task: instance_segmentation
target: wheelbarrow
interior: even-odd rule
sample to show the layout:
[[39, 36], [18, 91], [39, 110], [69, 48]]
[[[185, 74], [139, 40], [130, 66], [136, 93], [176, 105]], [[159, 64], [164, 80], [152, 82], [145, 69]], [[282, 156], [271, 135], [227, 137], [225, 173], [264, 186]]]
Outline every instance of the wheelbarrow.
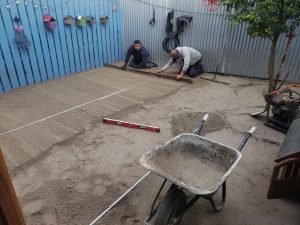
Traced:
[[[205, 116], [193, 134], [185, 133], [179, 135], [171, 139], [161, 146], [157, 147], [141, 156], [140, 161], [143, 167], [152, 172], [164, 178], [164, 180], [152, 204], [149, 216], [144, 221], [144, 225], [150, 225], [151, 220], [154, 220], [154, 225], [178, 225], [185, 214], [201, 197], [209, 201], [214, 210], [219, 211], [224, 207], [226, 196], [226, 180], [238, 163], [242, 156], [241, 152], [244, 146], [256, 128], [254, 127], [245, 135], [241, 143], [237, 149], [222, 144], [199, 135], [202, 128], [207, 119], [208, 115]], [[158, 199], [168, 180], [171, 184], [161, 202], [157, 204]], [[218, 203], [214, 197], [220, 188], [222, 189], [222, 195], [221, 199]], [[186, 192], [192, 193], [194, 197], [189, 197], [189, 202]]]
[[[245, 136], [237, 149], [222, 144], [200, 136], [201, 131], [208, 118], [208, 114], [206, 114], [199, 124], [193, 134], [185, 133], [181, 134], [166, 142], [164, 145], [157, 147], [141, 156], [140, 161], [142, 165], [149, 171], [143, 176], [115, 201], [89, 224], [94, 225], [107, 213], [114, 208], [150, 174], [154, 173], [164, 178], [164, 180], [152, 204], [149, 216], [144, 221], [144, 225], [150, 225], [153, 218], [155, 225], [178, 225], [184, 215], [197, 201], [201, 197], [208, 200], [216, 211], [221, 211], [225, 203], [226, 195], [226, 180], [241, 158], [241, 151], [249, 138], [257, 128], [253, 127]], [[156, 204], [159, 197], [167, 181], [171, 182], [170, 187], [160, 203]], [[222, 189], [222, 198], [219, 203], [213, 198], [220, 188]], [[194, 196], [188, 201], [185, 192], [192, 192]]]

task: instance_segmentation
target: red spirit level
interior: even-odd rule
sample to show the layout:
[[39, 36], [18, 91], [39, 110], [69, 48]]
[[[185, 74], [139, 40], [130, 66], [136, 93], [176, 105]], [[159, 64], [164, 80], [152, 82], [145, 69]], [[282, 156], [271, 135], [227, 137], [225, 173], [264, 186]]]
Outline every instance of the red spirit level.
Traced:
[[147, 125], [142, 124], [132, 123], [124, 121], [111, 119], [107, 118], [103, 118], [103, 122], [109, 124], [117, 125], [122, 126], [128, 127], [130, 128], [141, 129], [154, 132], [160, 132], [160, 128]]

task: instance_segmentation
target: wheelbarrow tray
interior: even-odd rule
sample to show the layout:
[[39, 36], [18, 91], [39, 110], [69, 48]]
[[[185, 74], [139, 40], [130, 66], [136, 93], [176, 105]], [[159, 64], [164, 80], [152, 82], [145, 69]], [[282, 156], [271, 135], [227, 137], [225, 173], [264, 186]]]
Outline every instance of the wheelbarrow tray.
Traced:
[[143, 167], [179, 186], [197, 195], [211, 195], [215, 193], [233, 170], [242, 156], [240, 152], [230, 147], [200, 136], [193, 134], [183, 133], [166, 142], [163, 146], [159, 146], [141, 156], [140, 161]]

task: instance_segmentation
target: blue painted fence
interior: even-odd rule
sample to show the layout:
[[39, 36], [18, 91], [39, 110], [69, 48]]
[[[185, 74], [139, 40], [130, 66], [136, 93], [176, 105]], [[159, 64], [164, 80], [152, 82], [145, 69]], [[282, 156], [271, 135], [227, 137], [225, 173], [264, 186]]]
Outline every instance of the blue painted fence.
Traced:
[[[123, 46], [121, 15], [120, 4], [119, 0], [25, 0], [16, 1], [8, 0], [0, 0], [0, 93], [38, 83], [48, 80], [100, 67], [105, 63], [113, 63], [123, 58], [122, 52]], [[24, 29], [24, 33], [30, 43], [27, 49], [20, 46], [15, 42], [15, 28], [17, 24], [14, 20], [15, 16], [19, 18]], [[75, 26], [75, 17], [79, 15], [84, 17], [93, 16], [97, 22], [92, 25], [87, 24], [82, 27]], [[43, 14], [48, 14], [55, 18], [57, 26], [54, 30], [47, 30], [43, 21]], [[64, 25], [63, 20], [66, 15], [71, 15], [74, 19], [73, 25]], [[106, 24], [100, 24], [100, 16], [108, 16], [109, 20]]]

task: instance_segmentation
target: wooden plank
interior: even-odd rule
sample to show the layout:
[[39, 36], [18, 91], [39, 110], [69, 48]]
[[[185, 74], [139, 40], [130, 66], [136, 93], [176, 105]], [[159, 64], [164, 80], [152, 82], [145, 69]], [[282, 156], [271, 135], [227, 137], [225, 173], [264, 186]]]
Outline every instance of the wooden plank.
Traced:
[[[70, 67], [68, 51], [66, 39], [66, 35], [64, 23], [63, 22], [62, 5], [61, 5], [59, 0], [50, 0], [51, 13], [52, 12], [57, 21], [57, 29], [55, 29], [55, 37], [57, 34], [57, 39], [55, 39], [55, 42], [59, 41], [58, 42], [61, 49], [61, 53], [60, 53], [63, 60], [62, 61], [62, 71], [61, 71], [61, 67], [59, 71], [63, 72], [63, 75], [68, 75], [72, 72], [70, 72]], [[58, 59], [59, 61], [59, 56]]]
[[22, 22], [21, 22], [24, 28], [24, 32], [31, 44], [28, 49], [26, 54], [25, 55], [28, 64], [29, 63], [32, 70], [33, 80], [34, 78], [34, 83], [40, 83], [41, 81], [41, 75], [40, 70], [38, 64], [37, 55], [35, 49], [36, 49], [35, 44], [33, 37], [36, 34], [33, 34], [29, 23], [29, 19], [31, 16], [32, 15], [28, 16], [26, 11], [26, 7], [24, 4], [20, 4], [17, 8], [18, 8], [19, 15]]
[[[70, 47], [72, 48], [73, 52], [69, 51], [69, 54], [72, 54], [74, 57], [75, 70], [76, 72], [80, 72], [82, 71], [82, 67], [80, 57], [78, 41], [77, 34], [77, 28], [74, 20], [74, 24], [68, 27], [66, 27], [66, 31], [70, 34], [71, 41]], [[70, 15], [72, 15], [75, 21], [75, 16], [73, 4], [74, 4], [73, 0], [71, 1], [67, 1], [65, 7], [63, 7], [65, 14]], [[64, 0], [61, 0], [61, 2], [64, 2]], [[72, 59], [72, 57], [69, 58]], [[72, 70], [72, 65], [71, 68]], [[70, 61], [71, 63], [71, 60]]]
[[[152, 72], [146, 69], [136, 69], [128, 67], [127, 67], [126, 71], [128, 71], [145, 75], [162, 78], [172, 80], [177, 81], [175, 75], [165, 74], [160, 73]], [[121, 65], [111, 64], [105, 64], [106, 67], [108, 67], [116, 69], [121, 69]], [[180, 81], [182, 82], [189, 83], [193, 83], [193, 80], [191, 78], [187, 77], [183, 77]]]
[[[268, 199], [282, 198], [299, 196], [300, 190], [300, 177], [297, 176], [297, 174], [291, 174], [291, 176], [287, 177], [284, 173], [285, 169], [289, 166], [293, 166], [294, 164], [294, 168], [299, 168], [300, 164], [300, 159], [292, 158], [293, 159], [289, 159], [282, 161], [274, 166], [274, 167], [271, 179], [267, 196]], [[279, 173], [282, 169], [283, 167], [283, 177], [279, 177]]]
[[284, 141], [279, 150], [277, 156], [275, 160], [276, 162], [280, 162], [289, 158], [300, 158], [300, 118], [295, 120], [291, 123], [291, 124], [284, 140]]
[[43, 18], [42, 11], [39, 1], [36, 1], [37, 6], [35, 9], [34, 4], [28, 4], [28, 12], [30, 12], [35, 16], [36, 20], [36, 24], [37, 30], [32, 30], [33, 32], [37, 32], [34, 34], [38, 35], [41, 43], [42, 52], [46, 69], [47, 73], [47, 76], [48, 80], [51, 79], [53, 79], [54, 75], [53, 65], [53, 61], [52, 61], [49, 49], [48, 42], [44, 26], [43, 22]]
[[0, 76], [1, 82], [3, 89], [3, 91], [10, 91], [12, 88], [7, 71], [3, 57], [3, 54], [1, 46], [1, 41], [0, 43]]
[[[35, 15], [35, 11], [32, 4], [28, 4], [25, 8], [26, 11], [29, 16], [28, 17], [31, 30], [32, 38], [32, 44], [33, 46], [30, 47], [30, 50], [34, 45], [35, 50], [36, 57], [37, 59], [37, 63], [39, 68], [40, 76], [41, 81], [45, 81], [48, 80], [47, 73], [47, 64], [45, 63], [45, 59], [42, 46], [42, 42], [39, 36], [39, 33], [37, 25], [37, 21]], [[50, 66], [50, 72], [52, 69], [50, 64]]]
[[[33, 74], [33, 71], [31, 63], [29, 59], [30, 57], [29, 51], [21, 47], [17, 47], [16, 43], [13, 43], [13, 46], [10, 47], [15, 50], [12, 51], [20, 52], [21, 59], [24, 69], [26, 80], [28, 85], [34, 84], [35, 82]], [[7, 31], [8, 36], [13, 40], [15, 34], [14, 33], [14, 26], [16, 26], [16, 25], [13, 21], [14, 17], [16, 16], [20, 17], [17, 7], [19, 7], [15, 4], [11, 4], [10, 11], [11, 12], [7, 18], [5, 25], [7, 25], [6, 29]], [[25, 26], [26, 22], [24, 20], [24, 33], [31, 42], [32, 44], [32, 41], [30, 37], [30, 28]], [[35, 52], [31, 50], [32, 58], [36, 57], [35, 56]], [[34, 47], [32, 45], [28, 47], [30, 48]], [[39, 76], [39, 72], [37, 71], [38, 72], [37, 77]], [[20, 80], [20, 76], [19, 78], [19, 82]], [[10, 20], [10, 21], [7, 20], [11, 19]]]
[[[79, 52], [81, 67], [81, 71], [83, 71], [87, 70], [86, 62], [85, 57], [84, 49], [84, 45], [82, 33], [82, 28], [78, 27], [76, 27], [76, 32], [78, 44]], [[78, 6], [78, 0], [73, 0], [73, 4], [71, 4], [74, 11], [74, 13], [75, 17], [79, 15], [85, 16], [81, 14], [80, 13]]]
[[25, 222], [21, 208], [20, 208], [18, 200], [8, 171], [1, 149], [0, 150], [0, 194], [1, 198], [0, 199], [0, 203], [1, 219], [5, 221], [4, 225], [25, 225]]
[[[6, 66], [7, 66], [8, 77], [11, 84], [12, 88], [17, 88], [21, 86], [26, 86], [27, 84], [23, 67], [20, 56], [18, 51], [14, 51], [15, 48], [17, 48], [15, 45], [13, 49], [10, 48], [10, 43], [14, 45], [16, 44], [13, 41], [13, 37], [9, 36], [7, 36], [6, 32], [6, 28], [4, 24], [9, 16], [6, 8], [0, 8], [1, 11], [0, 16], [0, 31], [1, 35], [0, 48], [2, 49], [4, 61]], [[15, 69], [15, 64], [18, 65]], [[20, 82], [19, 84], [19, 80], [20, 78]], [[4, 20], [5, 17], [5, 22]]]
[[98, 67], [102, 67], [103, 65], [103, 53], [102, 40], [101, 29], [102, 25], [100, 23], [100, 1], [94, 1], [94, 5], [96, 20], [97, 21], [96, 32], [97, 41], [96, 41], [98, 52], [95, 53], [97, 54], [99, 59], [99, 63]]

